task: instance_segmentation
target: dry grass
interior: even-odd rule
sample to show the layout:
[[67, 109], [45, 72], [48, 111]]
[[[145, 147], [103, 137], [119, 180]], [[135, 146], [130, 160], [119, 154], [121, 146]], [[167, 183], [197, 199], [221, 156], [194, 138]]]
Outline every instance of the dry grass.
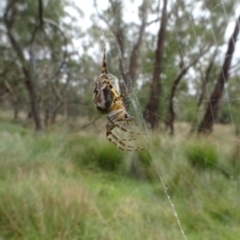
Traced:
[[[104, 135], [96, 135], [96, 131], [80, 132], [73, 134], [67, 134], [62, 131], [51, 131], [40, 135], [14, 124], [1, 121], [0, 134], [0, 239], [28, 240], [33, 239], [112, 239], [116, 240], [129, 239], [159, 239], [163, 240], [184, 239], [169, 201], [171, 199], [187, 239], [240, 239], [239, 223], [240, 219], [239, 196], [238, 192], [239, 178], [230, 160], [236, 146], [232, 144], [233, 135], [231, 129], [218, 127], [218, 135], [222, 129], [224, 138], [218, 139], [215, 134], [204, 139], [186, 138], [186, 126], [182, 123], [176, 131], [177, 135], [174, 139], [161, 133], [155, 133], [147, 136], [149, 140], [141, 143], [146, 144], [151, 153], [139, 157], [136, 153], [122, 153], [120, 159], [122, 164], [116, 166], [112, 169], [102, 167], [100, 162], [106, 159], [114, 161], [119, 151], [107, 141]], [[202, 142], [215, 148], [218, 155], [218, 162], [215, 170], [207, 169], [200, 171], [189, 164], [186, 153], [193, 142], [196, 146]], [[151, 178], [142, 178], [133, 174], [131, 162], [141, 160], [140, 167], [145, 168], [145, 174], [151, 172]], [[167, 195], [159, 177], [160, 175], [167, 190]], [[150, 163], [144, 165], [145, 159]], [[205, 154], [203, 147], [201, 155]]]

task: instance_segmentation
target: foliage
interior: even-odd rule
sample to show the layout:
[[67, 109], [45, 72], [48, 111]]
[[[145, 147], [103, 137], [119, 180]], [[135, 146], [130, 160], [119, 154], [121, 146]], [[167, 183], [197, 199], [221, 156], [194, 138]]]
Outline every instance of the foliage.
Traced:
[[98, 165], [103, 169], [112, 171], [118, 169], [121, 164], [123, 164], [123, 159], [124, 155], [122, 151], [119, 150], [119, 149], [112, 145], [106, 144], [101, 144], [99, 147], [99, 154], [97, 160]]
[[240, 146], [238, 142], [233, 145], [233, 150], [230, 157], [230, 161], [232, 165], [232, 169], [233, 175], [234, 177], [238, 177], [240, 174]]
[[146, 150], [139, 152], [131, 158], [130, 174], [131, 177], [142, 180], [154, 181], [156, 179], [157, 173], [154, 165], [152, 157], [149, 151], [146, 148]]
[[[136, 57], [136, 75], [134, 80], [136, 88], [134, 90], [139, 98], [142, 110], [148, 102], [152, 77], [154, 68], [153, 64], [156, 50], [156, 31], [150, 30], [159, 26], [159, 15], [162, 6], [156, 1], [144, 1], [138, 6], [136, 14], [137, 21], [130, 18], [125, 19], [126, 10], [132, 3], [113, 0], [104, 8], [96, 0], [93, 8], [89, 26], [78, 24], [85, 21], [85, 9], [70, 1], [42, 1], [43, 5], [42, 17], [49, 19], [56, 25], [46, 23], [40, 29], [39, 25], [41, 18], [37, 1], [22, 0], [24, 1], [12, 1], [15, 12], [11, 28], [19, 46], [26, 56], [27, 67], [32, 76], [42, 122], [47, 127], [52, 124], [56, 123], [57, 116], [62, 115], [67, 119], [75, 118], [81, 116], [91, 118], [95, 115], [95, 111], [91, 103], [94, 80], [100, 72], [103, 43], [107, 44], [108, 61], [109, 71], [114, 74], [120, 79], [125, 78], [129, 74], [128, 70], [132, 55]], [[205, 86], [206, 94], [203, 102], [206, 103], [213, 88], [222, 62], [222, 48], [227, 40], [224, 35], [227, 27], [226, 13], [230, 20], [234, 20], [234, 11], [237, 7], [239, 1], [219, 4], [218, 1], [212, 1], [193, 3], [182, 1], [173, 1], [168, 11], [167, 32], [164, 44], [162, 71], [162, 87], [160, 96], [155, 100], [160, 102], [160, 112], [159, 117], [163, 123], [167, 117], [170, 92], [174, 80], [182, 68], [193, 62], [200, 54], [201, 50], [209, 49], [189, 71], [184, 77], [178, 87], [173, 100], [177, 119], [190, 122], [197, 122], [196, 117], [203, 117], [204, 106], [197, 108], [197, 104], [204, 76], [213, 52], [218, 49], [217, 56], [209, 75], [211, 81]], [[9, 41], [4, 40], [8, 38], [4, 21], [4, 16], [6, 4], [1, 4], [2, 10], [0, 14], [0, 47], [2, 54], [0, 62], [0, 96], [1, 108], [14, 110], [17, 119], [19, 111], [30, 112], [31, 95], [28, 91], [24, 82], [24, 75], [20, 66], [20, 61]], [[226, 102], [221, 104], [219, 121], [231, 122], [231, 112], [234, 112], [234, 116], [238, 115], [237, 100], [230, 103], [235, 108], [228, 111]], [[239, 79], [238, 72], [233, 70], [230, 76], [230, 85], [227, 90], [230, 99], [234, 98], [239, 87], [235, 79]], [[134, 54], [134, 49], [143, 23], [145, 25], [138, 50]], [[6, 84], [10, 85], [12, 91], [10, 91]], [[154, 16], [158, 19], [153, 22]], [[130, 82], [124, 85], [131, 86]]]
[[[200, 173], [189, 167], [185, 157], [185, 151], [191, 144], [182, 145], [180, 140], [173, 141], [167, 135], [162, 136], [161, 145], [152, 145], [151, 154], [153, 163], [165, 183], [166, 190], [159, 179], [152, 181], [137, 181], [120, 172], [100, 171], [97, 165], [90, 167], [83, 164], [79, 165], [78, 161], [86, 156], [85, 160], [94, 161], [84, 148], [89, 149], [99, 144], [109, 150], [107, 155], [110, 156], [111, 143], [103, 142], [102, 136], [93, 135], [89, 132], [79, 134], [73, 133], [67, 135], [60, 130], [50, 131], [46, 134], [38, 134], [12, 123], [1, 121], [0, 136], [0, 179], [0, 238], [17, 240], [24, 239], [127, 239], [143, 239], [177, 239], [182, 235], [168, 198], [169, 197], [173, 203], [185, 234], [188, 239], [216, 238], [220, 240], [231, 239], [238, 239], [240, 235], [239, 228], [239, 207], [236, 203], [236, 186], [240, 183], [238, 178], [228, 180], [218, 171], [204, 171]], [[93, 156], [101, 155], [102, 148], [95, 147], [92, 151]], [[132, 159], [132, 154], [126, 154], [126, 160]], [[220, 149], [220, 156], [225, 155], [224, 149]], [[74, 161], [72, 157], [78, 152], [78, 156]], [[200, 143], [194, 140], [195, 148]], [[156, 134], [153, 138], [159, 138]], [[102, 156], [106, 156], [106, 150]], [[165, 190], [168, 194], [167, 198]]]
[[94, 136], [78, 135], [71, 137], [68, 141], [64, 150], [64, 154], [66, 154], [70, 157], [72, 161], [81, 167], [83, 166], [96, 167], [98, 166], [102, 169], [110, 171], [115, 171], [120, 169], [120, 167], [123, 163], [124, 156], [123, 152], [111, 144], [97, 141], [93, 142]]
[[192, 166], [198, 169], [214, 169], [218, 167], [218, 152], [214, 145], [209, 142], [205, 141], [203, 142], [197, 142], [190, 144], [186, 147], [186, 155], [189, 161]]

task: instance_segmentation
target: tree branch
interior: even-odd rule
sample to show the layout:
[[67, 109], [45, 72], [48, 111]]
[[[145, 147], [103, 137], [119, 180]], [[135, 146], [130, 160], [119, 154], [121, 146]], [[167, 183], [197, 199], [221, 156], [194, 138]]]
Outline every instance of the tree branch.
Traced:
[[208, 52], [210, 47], [201, 53], [199, 55], [195, 60], [185, 67], [183, 67], [175, 79], [174, 79], [172, 87], [170, 96], [169, 101], [168, 113], [167, 118], [165, 121], [166, 128], [170, 127], [170, 135], [173, 135], [174, 133], [174, 125], [175, 115], [174, 106], [174, 102], [173, 100], [178, 86], [181, 80], [191, 67], [195, 65], [204, 54]]

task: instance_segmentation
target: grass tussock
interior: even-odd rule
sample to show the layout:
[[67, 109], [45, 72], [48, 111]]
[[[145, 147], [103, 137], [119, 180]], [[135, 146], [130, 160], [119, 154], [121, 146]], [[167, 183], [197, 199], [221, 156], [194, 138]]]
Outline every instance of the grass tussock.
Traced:
[[198, 169], [213, 169], [218, 167], [218, 152], [214, 144], [213, 144], [209, 141], [205, 142], [195, 141], [195, 142], [188, 144], [188, 146], [186, 148], [186, 155], [189, 161], [192, 166]]
[[64, 154], [66, 154], [70, 157], [72, 161], [81, 167], [84, 166], [100, 167], [102, 169], [110, 171], [115, 171], [119, 169], [123, 165], [124, 159], [124, 152], [121, 151], [112, 144], [106, 141], [102, 141], [94, 139], [94, 136], [88, 135], [86, 136], [77, 135], [70, 137], [64, 150]]
[[[56, 179], [52, 182], [53, 178], [42, 173], [38, 178], [26, 179], [18, 184], [14, 183], [10, 184], [9, 189], [2, 188], [0, 192], [0, 228], [1, 236], [10, 239], [30, 239], [35, 236], [39, 239], [52, 239], [56, 237], [60, 239], [66, 236], [70, 237], [73, 232], [84, 232], [84, 223], [89, 214], [94, 214], [88, 202], [87, 192], [83, 187], [78, 185], [74, 182], [69, 181], [60, 187], [57, 180], [61, 181], [61, 179]], [[9, 194], [5, 195], [8, 189]]]
[[[234, 149], [230, 147], [228, 151], [222, 151], [217, 142], [209, 140], [203, 144], [197, 139], [190, 142], [185, 140], [154, 135], [154, 144], [149, 143], [149, 151], [140, 153], [126, 153], [119, 150], [105, 139], [92, 133], [65, 134], [53, 131], [48, 133], [38, 134], [11, 123], [1, 122], [0, 131], [0, 239], [18, 240], [57, 239], [65, 240], [74, 239], [96, 239], [116, 240], [129, 239], [170, 240], [183, 238], [173, 207], [188, 239], [217, 239], [221, 240], [230, 239], [240, 239], [240, 233], [239, 224], [240, 220], [238, 198], [239, 178], [228, 179], [219, 171], [208, 171], [208, 169], [219, 169], [220, 164], [230, 171], [233, 169], [231, 159], [225, 156], [233, 156]], [[131, 172], [135, 163], [135, 173]], [[133, 174], [138, 174], [138, 178]]]

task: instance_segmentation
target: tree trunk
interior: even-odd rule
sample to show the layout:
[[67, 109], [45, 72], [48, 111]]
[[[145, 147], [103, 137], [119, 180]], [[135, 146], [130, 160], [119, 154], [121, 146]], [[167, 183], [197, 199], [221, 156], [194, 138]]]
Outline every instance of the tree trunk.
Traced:
[[159, 103], [160, 103], [159, 99], [161, 87], [160, 84], [160, 76], [162, 71], [161, 66], [164, 47], [165, 36], [167, 19], [167, 0], [164, 0], [164, 3], [162, 11], [162, 16], [159, 29], [158, 36], [157, 48], [156, 50], [155, 57], [154, 70], [152, 82], [149, 101], [146, 106], [144, 112], [144, 116], [145, 120], [149, 123], [152, 129], [156, 129], [158, 125], [159, 119]]
[[27, 69], [28, 64], [21, 49], [13, 35], [11, 31], [13, 25], [14, 19], [15, 13], [16, 15], [16, 10], [14, 7], [14, 1], [9, 3], [7, 7], [4, 15], [4, 19], [7, 31], [7, 34], [10, 42], [20, 61], [22, 66], [21, 66], [23, 74], [25, 78], [25, 84], [27, 89], [29, 93], [32, 114], [35, 122], [35, 126], [37, 131], [41, 130], [42, 128], [39, 110], [37, 97], [35, 91], [35, 86], [32, 80], [30, 72], [28, 68]]
[[45, 112], [44, 121], [44, 125], [46, 129], [49, 125], [50, 112], [48, 107], [46, 107]]
[[240, 16], [236, 22], [236, 25], [232, 36], [229, 41], [228, 46], [227, 52], [226, 53], [224, 62], [216, 84], [214, 89], [212, 93], [204, 116], [198, 128], [198, 132], [200, 133], [204, 133], [211, 132], [214, 123], [218, 113], [220, 100], [223, 94], [224, 90], [225, 83], [228, 81], [229, 74], [229, 70], [231, 63], [232, 57], [234, 52], [240, 25]]
[[128, 76], [128, 72], [127, 71], [124, 62], [125, 64], [125, 60], [124, 58], [125, 52], [124, 39], [125, 37], [123, 33], [123, 29], [121, 28], [120, 23], [118, 23], [114, 32], [114, 33], [116, 40], [118, 48], [120, 58], [119, 59], [119, 67], [120, 73], [124, 82], [126, 86], [129, 86]]
[[144, 0], [142, 4], [142, 20], [141, 25], [139, 31], [138, 37], [136, 42], [131, 53], [130, 60], [129, 68], [129, 72], [131, 79], [131, 85], [134, 86], [136, 78], [136, 72], [138, 68], [139, 51], [142, 43], [143, 34], [144, 34], [147, 23], [147, 12], [149, 5], [148, 7], [149, 2], [145, 0]]
[[202, 76], [202, 83], [201, 92], [197, 105], [198, 110], [201, 105], [205, 95], [206, 87], [206, 86], [210, 79], [210, 73], [215, 59], [217, 55], [217, 48], [216, 51], [215, 51], [213, 56], [206, 70], [205, 76]]
[[[188, 71], [190, 67], [194, 66], [199, 60], [209, 49], [209, 48], [206, 50], [201, 52], [197, 58], [191, 63], [187, 66], [181, 69], [180, 73], [177, 76], [173, 82], [172, 89], [171, 87], [171, 92], [169, 100], [169, 104], [167, 118], [165, 121], [165, 124], [166, 128], [170, 127], [170, 135], [173, 136], [174, 134], [174, 123], [175, 117], [174, 104], [174, 100], [173, 100], [175, 96], [177, 88], [181, 80]], [[182, 59], [181, 62], [183, 62]]]
[[14, 120], [18, 120], [18, 113], [19, 113], [18, 109], [18, 105], [16, 105], [18, 104], [14, 105]]
[[[196, 112], [198, 112], [203, 101], [205, 95], [206, 89], [206, 87], [210, 79], [210, 75], [212, 67], [213, 67], [214, 61], [217, 55], [218, 49], [216, 49], [214, 53], [206, 70], [206, 71], [204, 76], [201, 71], [201, 79], [202, 83], [201, 90], [198, 101], [197, 106]], [[195, 132], [197, 128], [198, 122], [198, 120], [197, 115], [196, 117], [193, 121], [191, 128], [189, 132], [189, 136]]]
[[120, 1], [110, 1], [111, 6], [110, 7], [112, 13], [114, 17], [114, 22], [110, 21], [106, 16], [105, 14], [100, 14], [98, 10], [97, 0], [94, 0], [93, 3], [96, 9], [99, 18], [102, 19], [113, 33], [115, 37], [120, 58], [119, 59], [119, 68], [122, 79], [124, 80], [125, 86], [130, 86], [129, 80], [128, 76], [129, 74], [126, 69], [124, 62], [125, 62], [124, 57], [124, 52], [125, 48], [124, 43], [125, 38], [124, 29], [122, 18], [122, 2]]
[[12, 86], [11, 86], [7, 80], [4, 80], [4, 83], [7, 90], [11, 95], [12, 99], [13, 106], [14, 108], [14, 120], [17, 120], [18, 118], [18, 101], [16, 93]]
[[39, 109], [39, 105], [35, 90], [35, 87], [32, 80], [30, 75], [28, 71], [25, 67], [23, 67], [23, 71], [25, 76], [25, 82], [27, 89], [29, 93], [30, 99], [31, 110], [33, 118], [35, 123], [35, 127], [37, 131], [41, 131], [42, 130], [42, 126]]
[[174, 135], [174, 121], [175, 117], [174, 104], [174, 99], [173, 101], [177, 88], [177, 87], [179, 83], [183, 77], [187, 72], [191, 65], [189, 66], [184, 68], [178, 75], [174, 81], [172, 87], [170, 97], [168, 110], [167, 119], [165, 121], [166, 128], [170, 127], [170, 134], [171, 136]]

